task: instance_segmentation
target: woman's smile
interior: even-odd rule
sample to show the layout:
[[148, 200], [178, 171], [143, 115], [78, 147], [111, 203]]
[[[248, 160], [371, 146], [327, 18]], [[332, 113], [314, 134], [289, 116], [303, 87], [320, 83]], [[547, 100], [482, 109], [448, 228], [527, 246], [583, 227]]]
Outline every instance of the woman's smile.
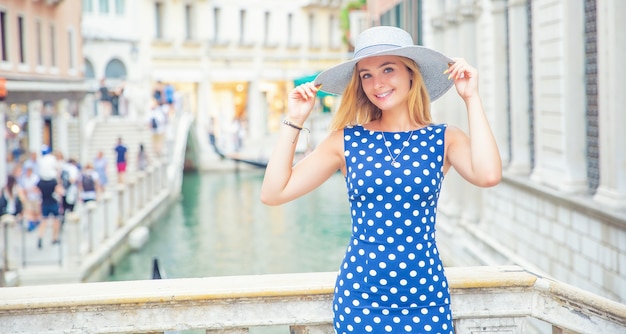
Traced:
[[379, 99], [383, 99], [387, 97], [393, 93], [393, 90], [390, 90], [383, 93], [374, 95]]

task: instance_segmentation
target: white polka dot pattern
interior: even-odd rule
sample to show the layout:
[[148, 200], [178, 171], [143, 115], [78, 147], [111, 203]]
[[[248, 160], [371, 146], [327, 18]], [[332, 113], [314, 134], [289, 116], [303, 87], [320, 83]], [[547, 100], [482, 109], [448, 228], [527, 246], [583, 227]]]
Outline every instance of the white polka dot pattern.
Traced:
[[[352, 235], [336, 283], [333, 305], [335, 331], [341, 333], [453, 333], [452, 319], [447, 281], [435, 242], [435, 229], [436, 207], [443, 175], [444, 136], [446, 125], [440, 124], [415, 130], [409, 139], [410, 132], [379, 132], [366, 130], [361, 126], [344, 128], [344, 141], [347, 172], [346, 179], [352, 219]], [[390, 153], [396, 156], [396, 164], [392, 164]]]

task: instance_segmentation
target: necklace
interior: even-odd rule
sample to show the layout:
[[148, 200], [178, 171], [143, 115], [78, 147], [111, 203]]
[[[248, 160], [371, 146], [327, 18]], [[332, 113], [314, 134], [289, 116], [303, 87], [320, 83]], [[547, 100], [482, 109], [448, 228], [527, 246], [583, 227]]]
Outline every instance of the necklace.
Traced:
[[400, 167], [400, 162], [396, 161], [404, 149], [405, 147], [409, 146], [409, 142], [411, 139], [414, 131], [411, 131], [407, 139], [402, 143], [402, 147], [399, 151], [394, 157], [389, 147], [391, 145], [387, 145], [387, 141], [383, 131], [381, 131], [382, 136], [384, 141], [384, 145], [388, 151], [388, 155], [391, 159], [391, 165], [397, 168]]

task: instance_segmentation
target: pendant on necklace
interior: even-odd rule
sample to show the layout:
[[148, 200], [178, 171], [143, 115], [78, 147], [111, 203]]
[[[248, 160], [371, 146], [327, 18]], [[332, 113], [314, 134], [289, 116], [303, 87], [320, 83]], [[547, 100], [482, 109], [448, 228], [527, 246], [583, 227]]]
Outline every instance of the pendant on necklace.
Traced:
[[402, 148], [400, 148], [399, 152], [394, 156], [391, 151], [389, 147], [391, 145], [387, 145], [387, 141], [385, 137], [384, 132], [381, 132], [383, 141], [388, 153], [388, 155], [391, 160], [391, 165], [396, 168], [399, 168], [401, 164], [395, 159], [399, 158], [403, 150], [408, 146], [414, 131], [411, 131], [407, 139], [402, 144]]

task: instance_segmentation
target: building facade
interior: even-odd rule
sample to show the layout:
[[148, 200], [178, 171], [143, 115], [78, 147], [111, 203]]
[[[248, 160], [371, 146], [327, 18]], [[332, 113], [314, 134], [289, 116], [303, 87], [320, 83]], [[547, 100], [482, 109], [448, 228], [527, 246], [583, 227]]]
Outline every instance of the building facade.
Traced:
[[[152, 92], [158, 82], [173, 85], [178, 93], [185, 96], [196, 116], [195, 135], [200, 146], [199, 152], [213, 152], [208, 140], [210, 132], [216, 135], [218, 145], [225, 151], [249, 150], [256, 151], [261, 149], [265, 138], [277, 129], [285, 109], [286, 95], [295, 79], [316, 74], [328, 65], [345, 59], [347, 55], [339, 24], [339, 13], [343, 0], [319, 0], [301, 1], [279, 0], [253, 1], [236, 0], [136, 1], [106, 1], [84, 0], [83, 27], [85, 34], [85, 62], [94, 69], [89, 76], [94, 84], [104, 78], [109, 86], [123, 82], [129, 102], [128, 114], [140, 117], [150, 108]], [[125, 74], [114, 79], [106, 70], [112, 63], [121, 64]], [[211, 155], [204, 153], [201, 157], [209, 160], [199, 162], [202, 169], [211, 163]]]
[[0, 156], [7, 157], [7, 163], [1, 163], [0, 175], [6, 175], [17, 162], [27, 151], [39, 152], [43, 143], [56, 150], [66, 151], [69, 143], [66, 120], [77, 115], [82, 107], [87, 89], [83, 83], [82, 46], [80, 19], [80, 0], [39, 1], [26, 1], [8, 0], [0, 2], [0, 77], [7, 94], [0, 103], [0, 111], [4, 125], [0, 127], [0, 135], [7, 139], [4, 145], [0, 145]]
[[[417, 25], [421, 44], [438, 49], [446, 54], [465, 58], [479, 69], [481, 95], [501, 152], [504, 164], [504, 178], [500, 185], [490, 189], [477, 189], [465, 183], [453, 172], [449, 173], [442, 194], [439, 227], [440, 240], [448, 265], [494, 264], [517, 263], [532, 271], [564, 281], [620, 302], [626, 301], [626, 153], [626, 136], [621, 128], [626, 118], [620, 107], [626, 104], [626, 97], [618, 91], [619, 81], [626, 73], [618, 61], [626, 56], [626, 22], [619, 17], [626, 11], [626, 2], [615, 0], [568, 1], [564, 0], [462, 0], [428, 1], [407, 0], [398, 2], [387, 11], [369, 13], [372, 24], [393, 24], [413, 30]], [[453, 92], [433, 104], [435, 120], [465, 127], [466, 118], [463, 104]], [[378, 5], [372, 0], [370, 10]]]

